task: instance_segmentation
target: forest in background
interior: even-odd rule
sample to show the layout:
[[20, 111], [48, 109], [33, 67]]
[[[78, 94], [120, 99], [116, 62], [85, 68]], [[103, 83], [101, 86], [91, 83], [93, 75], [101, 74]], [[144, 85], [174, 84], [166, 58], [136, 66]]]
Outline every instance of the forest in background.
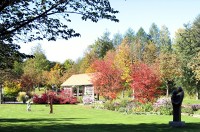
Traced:
[[[32, 49], [33, 58], [25, 59], [22, 63], [15, 61], [13, 68], [5, 69], [0, 69], [1, 79], [0, 80], [4, 87], [4, 92], [5, 96], [16, 96], [19, 91], [29, 92], [33, 90], [37, 87], [42, 87], [51, 88], [53, 84], [58, 88], [69, 77], [74, 74], [98, 72], [98, 76], [95, 76], [93, 81], [97, 91], [106, 98], [116, 98], [117, 94], [125, 91], [134, 90], [135, 97], [140, 98], [146, 96], [150, 100], [160, 95], [169, 95], [175, 87], [181, 86], [185, 90], [187, 95], [195, 97], [199, 100], [200, 78], [200, 15], [190, 24], [186, 24], [185, 28], [177, 30], [174, 40], [170, 39], [170, 33], [168, 30], [167, 26], [158, 27], [154, 22], [151, 26], [147, 34], [142, 27], [136, 32], [131, 27], [124, 34], [118, 33], [115, 34], [111, 40], [110, 36], [110, 32], [106, 31], [92, 44], [86, 49], [83, 57], [75, 61], [68, 59], [62, 64], [57, 62], [52, 62], [47, 59], [43, 50], [40, 45], [39, 45]], [[96, 78], [102, 78], [101, 80]]]

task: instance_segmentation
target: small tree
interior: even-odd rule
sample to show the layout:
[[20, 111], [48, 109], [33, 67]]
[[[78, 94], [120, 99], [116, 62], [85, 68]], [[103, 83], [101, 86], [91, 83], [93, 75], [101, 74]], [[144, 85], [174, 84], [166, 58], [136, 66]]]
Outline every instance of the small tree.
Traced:
[[160, 80], [159, 76], [157, 76], [153, 70], [145, 64], [144, 63], [140, 63], [138, 64], [134, 64], [132, 68], [132, 77], [133, 81], [131, 85], [134, 91], [134, 95], [135, 99], [142, 103], [150, 102], [154, 101], [154, 99], [160, 94], [160, 90], [159, 92], [158, 88], [160, 85]]
[[109, 53], [106, 57], [105, 60], [96, 60], [93, 64], [93, 68], [98, 72], [93, 76], [92, 81], [95, 88], [96, 92], [103, 96], [107, 99], [112, 99], [116, 98], [117, 93], [121, 91], [123, 87], [122, 85], [121, 72], [120, 70], [116, 68], [113, 64], [113, 54]]
[[50, 102], [48, 102], [50, 105], [50, 114], [54, 113], [53, 112], [53, 101], [56, 95], [56, 93], [52, 91], [50, 91], [46, 94], [48, 94], [48, 101]]
[[35, 79], [29, 75], [24, 74], [24, 75], [21, 76], [21, 82], [22, 90], [26, 92], [27, 93], [31, 92], [32, 91], [33, 91], [34, 86], [36, 83]]

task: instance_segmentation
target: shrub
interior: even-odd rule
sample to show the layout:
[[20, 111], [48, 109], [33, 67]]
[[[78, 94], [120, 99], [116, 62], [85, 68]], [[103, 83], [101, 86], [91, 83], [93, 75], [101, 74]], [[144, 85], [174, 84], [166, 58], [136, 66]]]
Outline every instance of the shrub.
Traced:
[[78, 102], [76, 97], [71, 97], [70, 100], [70, 104], [76, 104]]
[[94, 101], [93, 97], [88, 96], [84, 96], [83, 99], [83, 103], [86, 104], [90, 104], [94, 102]]
[[40, 104], [47, 104], [48, 102], [48, 97], [46, 93], [41, 94], [43, 95], [36, 95], [36, 93], [33, 97], [33, 103]]
[[126, 112], [128, 113], [132, 113], [134, 108], [138, 107], [137, 106], [137, 103], [132, 101], [133, 102], [129, 102], [126, 106]]
[[50, 103], [50, 95], [53, 99], [53, 104], [76, 104], [78, 102], [76, 97], [70, 97], [65, 94], [63, 93], [65, 92], [61, 92], [58, 94], [55, 93], [57, 92], [50, 92], [47, 94], [48, 93], [44, 93], [41, 95], [36, 95], [36, 93], [33, 97], [33, 103], [40, 104], [45, 104]]
[[104, 109], [104, 102], [102, 101], [95, 101], [92, 106], [92, 108], [100, 109]]
[[24, 101], [26, 100], [25, 95], [26, 97], [26, 92], [19, 92], [17, 98], [18, 103], [19, 102]]
[[200, 115], [200, 110], [196, 110], [198, 111], [194, 111], [194, 114], [196, 114]]
[[110, 110], [114, 111], [115, 109], [114, 103], [113, 102], [108, 100], [108, 102], [107, 100], [104, 104], [104, 109]]
[[152, 103], [147, 103], [145, 104], [141, 104], [141, 105], [143, 112], [151, 112], [153, 109]]
[[80, 95], [77, 99], [78, 103], [83, 103], [83, 97], [81, 96]]
[[197, 111], [200, 110], [200, 105], [198, 104], [194, 104], [190, 107], [192, 107], [193, 111]]
[[4, 85], [3, 90], [4, 88], [4, 95], [7, 97], [16, 97], [21, 89], [20, 83], [16, 81], [5, 81], [3, 85]]
[[165, 115], [171, 115], [173, 110], [171, 102], [171, 99], [170, 98], [162, 97], [164, 98], [160, 98], [154, 103], [153, 108], [154, 106], [154, 111], [156, 112], [160, 112], [160, 114]]
[[194, 112], [192, 108], [193, 107], [182, 107], [181, 112], [184, 113], [193, 114]]
[[126, 112], [127, 112], [126, 109], [127, 108], [121, 107], [118, 109], [118, 112], [123, 112], [121, 113]]

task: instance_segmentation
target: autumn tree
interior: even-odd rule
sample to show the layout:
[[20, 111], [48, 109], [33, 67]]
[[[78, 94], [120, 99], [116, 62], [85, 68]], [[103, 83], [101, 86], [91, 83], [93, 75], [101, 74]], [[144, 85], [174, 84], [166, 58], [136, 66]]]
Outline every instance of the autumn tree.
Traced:
[[22, 59], [28, 56], [19, 52], [20, 46], [16, 42], [30, 42], [36, 40], [44, 40], [42, 39], [53, 40], [59, 39], [61, 38], [66, 40], [72, 37], [77, 37], [81, 35], [76, 32], [71, 28], [67, 25], [71, 22], [70, 16], [74, 14], [80, 15], [83, 21], [90, 20], [93, 22], [98, 22], [99, 19], [107, 19], [113, 21], [118, 22], [118, 20], [114, 14], [119, 12], [115, 10], [111, 7], [109, 0], [92, 0], [94, 1], [88, 0], [56, 0], [0, 0], [0, 15], [1, 13], [0, 22], [0, 49], [2, 49], [0, 56], [1, 62], [0, 68], [4, 68], [8, 66], [12, 66], [13, 62], [17, 60], [16, 58]]
[[105, 58], [104, 60], [97, 60], [93, 63], [93, 67], [96, 71], [97, 72], [93, 75], [92, 80], [95, 90], [98, 93], [107, 99], [115, 99], [118, 93], [122, 90], [122, 86], [121, 71], [115, 67], [113, 62], [114, 58], [114, 57], [113, 53], [109, 52]]
[[93, 72], [93, 70], [91, 66], [93, 62], [97, 59], [98, 59], [98, 57], [93, 48], [90, 48], [90, 45], [87, 50], [84, 54], [84, 56], [81, 61], [79, 72], [82, 73], [88, 73]]
[[29, 93], [33, 91], [34, 90], [34, 86], [35, 86], [37, 82], [36, 81], [30, 74], [23, 74], [21, 77], [21, 83], [22, 91], [27, 92], [25, 93]]
[[118, 47], [116, 50], [116, 54], [114, 59], [114, 63], [117, 68], [121, 70], [122, 74], [121, 72], [121, 79], [123, 80], [123, 84], [122, 97], [124, 97], [124, 91], [129, 89], [130, 88], [131, 76], [130, 77], [131, 69], [131, 59], [130, 52], [131, 54], [130, 45], [128, 45], [129, 41], [128, 42], [128, 38], [125, 38], [122, 42]]
[[154, 71], [150, 67], [143, 63], [137, 63], [139, 64], [134, 64], [132, 68], [132, 74], [131, 74], [133, 82], [131, 83], [131, 87], [132, 87], [134, 91], [133, 95], [135, 99], [142, 103], [151, 102], [153, 101], [159, 96], [160, 92], [158, 89], [158, 88], [160, 85], [160, 79]]
[[15, 80], [11, 80], [9, 81], [5, 81], [3, 84], [4, 96], [9, 97], [16, 97], [18, 93], [21, 89], [21, 85], [19, 81]]
[[43, 77], [45, 81], [45, 84], [50, 88], [52, 88], [53, 85], [57, 86], [56, 87], [56, 88], [60, 87], [61, 84], [63, 80], [60, 78], [62, 77], [64, 73], [63, 74], [63, 69], [61, 65], [58, 63], [49, 71], [44, 71], [43, 73]]
[[158, 56], [157, 52], [158, 50], [157, 46], [151, 41], [150, 41], [145, 45], [144, 49], [142, 57], [143, 55], [143, 62], [150, 65], [154, 63], [155, 63], [156, 59]]
[[162, 80], [165, 85], [166, 91], [166, 96], [170, 95], [169, 94], [169, 90], [172, 89], [173, 85], [170, 89], [170, 84], [172, 84], [172, 86], [175, 81], [175, 79], [176, 79], [182, 76], [181, 62], [177, 55], [173, 53], [161, 53], [157, 59], [159, 64], [159, 68], [161, 75]]

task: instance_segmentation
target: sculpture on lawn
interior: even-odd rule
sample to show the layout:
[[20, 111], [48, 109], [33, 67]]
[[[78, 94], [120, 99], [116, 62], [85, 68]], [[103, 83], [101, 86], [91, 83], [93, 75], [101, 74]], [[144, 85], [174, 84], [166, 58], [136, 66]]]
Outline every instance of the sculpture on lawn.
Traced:
[[183, 122], [181, 122], [181, 107], [183, 100], [184, 96], [184, 92], [182, 88], [183, 87], [179, 87], [172, 92], [171, 101], [173, 108], [173, 121], [171, 122], [170, 123], [171, 126], [177, 126], [175, 127], [183, 126], [186, 124]]

